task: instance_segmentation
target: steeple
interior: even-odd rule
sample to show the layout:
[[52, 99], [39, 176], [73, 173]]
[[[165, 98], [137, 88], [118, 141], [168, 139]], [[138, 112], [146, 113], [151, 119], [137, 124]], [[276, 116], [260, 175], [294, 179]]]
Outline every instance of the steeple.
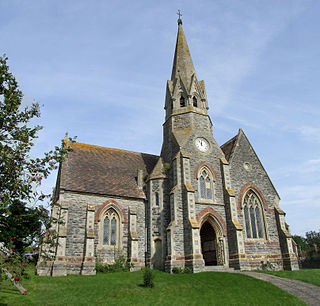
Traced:
[[181, 15], [179, 11], [178, 30], [171, 78], [172, 79], [167, 81], [167, 89], [165, 106], [166, 112], [166, 119], [170, 116], [178, 113], [192, 111], [200, 112], [207, 115], [208, 106], [205, 87], [203, 81], [198, 81], [192, 59], [182, 26]]
[[173, 81], [180, 76], [186, 87], [190, 87], [190, 82], [193, 74], [195, 74], [195, 70], [193, 64], [188, 46], [184, 33], [182, 25], [182, 21], [179, 15], [178, 24], [178, 31], [175, 52], [172, 73], [171, 77], [171, 81]]

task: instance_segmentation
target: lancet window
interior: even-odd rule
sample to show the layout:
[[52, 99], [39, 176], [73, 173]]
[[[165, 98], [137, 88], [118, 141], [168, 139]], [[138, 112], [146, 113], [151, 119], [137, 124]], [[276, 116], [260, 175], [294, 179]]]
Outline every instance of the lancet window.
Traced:
[[185, 102], [185, 98], [182, 96], [181, 95], [180, 102], [180, 107], [185, 107], [186, 103]]
[[106, 212], [105, 217], [103, 223], [103, 245], [108, 246], [116, 246], [117, 244], [118, 239], [119, 235], [119, 218], [116, 212], [112, 209], [111, 209]]
[[247, 238], [253, 239], [262, 238], [264, 237], [264, 226], [262, 210], [261, 202], [260, 200], [255, 193], [251, 190], [249, 190], [244, 198], [243, 204], [243, 208], [245, 221]]
[[203, 168], [200, 172], [199, 183], [200, 181], [200, 195], [201, 199], [213, 200], [213, 181], [211, 178], [209, 171], [205, 168]]
[[196, 107], [198, 106], [197, 99], [196, 97], [193, 97], [193, 106]]

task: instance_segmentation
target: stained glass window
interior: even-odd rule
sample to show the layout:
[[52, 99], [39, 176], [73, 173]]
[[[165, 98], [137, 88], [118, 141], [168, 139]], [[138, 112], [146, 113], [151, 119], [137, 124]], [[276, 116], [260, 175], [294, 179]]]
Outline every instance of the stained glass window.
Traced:
[[246, 195], [244, 199], [243, 205], [245, 222], [247, 235], [247, 238], [263, 238], [264, 236], [264, 229], [263, 216], [261, 210], [262, 208], [260, 200], [254, 192], [250, 190]]

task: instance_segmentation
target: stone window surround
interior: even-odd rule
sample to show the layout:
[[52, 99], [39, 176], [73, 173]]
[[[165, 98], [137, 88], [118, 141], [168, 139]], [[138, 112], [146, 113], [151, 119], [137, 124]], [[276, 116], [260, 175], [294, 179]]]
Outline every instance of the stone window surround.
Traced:
[[[124, 209], [115, 201], [113, 199], [102, 204], [96, 213], [96, 220], [95, 220], [98, 224], [98, 243], [97, 248], [102, 249], [114, 249], [114, 247], [121, 249], [122, 247], [122, 241], [121, 237], [123, 237], [123, 225], [128, 223], [125, 213]], [[117, 228], [116, 245], [103, 245], [104, 221], [105, 218], [107, 214], [110, 210], [113, 210], [117, 216], [118, 217]]]
[[[196, 167], [195, 176], [196, 180], [197, 178], [198, 190], [198, 199], [197, 203], [206, 204], [214, 204], [215, 198], [215, 184], [217, 180], [217, 178], [216, 174], [212, 168], [206, 163], [201, 163]], [[200, 178], [204, 170], [207, 173], [210, 180], [212, 197], [211, 199], [203, 198], [201, 197], [201, 193]]]

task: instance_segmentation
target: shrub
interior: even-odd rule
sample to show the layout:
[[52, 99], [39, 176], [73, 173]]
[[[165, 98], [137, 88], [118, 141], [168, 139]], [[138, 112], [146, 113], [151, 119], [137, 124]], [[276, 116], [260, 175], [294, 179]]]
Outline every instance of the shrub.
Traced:
[[114, 254], [114, 263], [112, 264], [103, 264], [99, 258], [97, 258], [96, 265], [96, 272], [104, 273], [111, 272], [125, 272], [130, 271], [130, 269], [134, 266], [133, 263], [128, 262], [126, 257], [124, 256], [122, 252], [118, 250], [117, 252], [115, 249]]
[[273, 264], [268, 261], [265, 263], [262, 261], [261, 262], [261, 269], [265, 271], [267, 271], [265, 270], [271, 271], [275, 270], [275, 268]]
[[144, 287], [148, 287], [153, 288], [154, 286], [154, 281], [153, 283], [154, 276], [150, 267], [146, 267], [144, 268], [143, 277], [143, 283]]
[[187, 274], [192, 273], [192, 270], [188, 267], [182, 268], [184, 267], [175, 267], [172, 269], [172, 273], [175, 274]]

